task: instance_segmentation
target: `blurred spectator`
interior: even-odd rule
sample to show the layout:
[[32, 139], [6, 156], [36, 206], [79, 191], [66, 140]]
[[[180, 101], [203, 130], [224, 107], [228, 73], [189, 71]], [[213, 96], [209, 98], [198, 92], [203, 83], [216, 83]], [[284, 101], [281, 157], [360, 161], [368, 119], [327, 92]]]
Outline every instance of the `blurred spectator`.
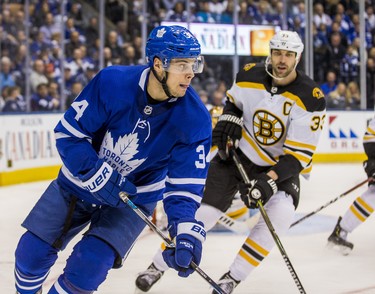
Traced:
[[233, 1], [229, 1], [226, 6], [226, 9], [221, 13], [217, 16], [217, 21], [218, 23], [227, 24], [232, 24], [233, 22], [234, 3]]
[[332, 24], [332, 25], [328, 34], [328, 38], [330, 39], [331, 35], [334, 34], [339, 34], [341, 38], [341, 44], [346, 47], [348, 45], [348, 41], [346, 35], [341, 31], [340, 24], [338, 22], [334, 21]]
[[55, 82], [49, 82], [48, 87], [48, 91], [49, 97], [50, 95], [52, 99], [61, 100], [61, 96], [59, 90], [59, 85]]
[[69, 94], [66, 98], [65, 107], [65, 109], [69, 108], [72, 103], [74, 100], [82, 90], [83, 88], [82, 84], [79, 82], [75, 81], [72, 85], [71, 90]]
[[77, 2], [73, 2], [68, 13], [68, 18], [70, 18], [74, 19], [74, 24], [77, 29], [78, 29], [81, 33], [84, 27], [84, 20], [82, 14], [82, 9], [81, 4]]
[[213, 107], [214, 106], [224, 106], [225, 104], [225, 93], [224, 93], [221, 91], [216, 89], [212, 94], [210, 101]]
[[2, 110], [4, 112], [22, 112], [26, 110], [26, 104], [23, 97], [20, 92], [20, 88], [17, 86], [13, 86], [15, 87], [9, 87], [7, 93], [8, 91], [8, 95], [5, 97], [5, 103]]
[[4, 55], [1, 59], [0, 72], [0, 92], [6, 86], [11, 87], [15, 86], [15, 80], [13, 76], [11, 71], [12, 63], [9, 57], [5, 56]]
[[332, 20], [329, 15], [325, 13], [324, 8], [322, 4], [318, 2], [314, 6], [313, 21], [316, 27], [319, 28], [321, 24], [323, 24], [327, 26], [331, 26], [332, 22]]
[[46, 84], [48, 83], [48, 79], [46, 75], [45, 74], [45, 65], [42, 59], [36, 59], [34, 62], [33, 66], [33, 70], [31, 71], [30, 78], [30, 82], [31, 90], [34, 94], [37, 90], [37, 88], [39, 84]]
[[367, 100], [366, 107], [367, 109], [371, 109], [373, 110], [375, 106], [375, 62], [374, 58], [370, 57], [367, 60], [366, 79], [366, 88]]
[[118, 44], [118, 35], [116, 31], [112, 30], [108, 32], [107, 38], [105, 43], [105, 47], [109, 48], [111, 51], [111, 58], [113, 63], [116, 64], [120, 64], [121, 59], [122, 51], [121, 47]]
[[337, 76], [335, 72], [331, 70], [329, 70], [326, 75], [326, 82], [320, 85], [321, 89], [325, 95], [327, 95], [331, 92], [335, 90], [337, 86]]
[[65, 53], [67, 57], [72, 57], [73, 55], [74, 50], [80, 47], [83, 43], [80, 39], [80, 33], [77, 31], [73, 31], [72, 33], [71, 31], [70, 37], [68, 42], [65, 46]]
[[86, 71], [78, 75], [74, 80], [82, 84], [83, 87], [85, 87], [88, 83], [95, 75], [98, 71], [98, 69], [94, 64], [90, 64], [87, 68]]
[[44, 20], [44, 24], [41, 26], [39, 31], [43, 33], [44, 41], [48, 43], [51, 42], [52, 38], [52, 36], [60, 31], [60, 28], [55, 24], [55, 20], [53, 14], [48, 12]]
[[361, 97], [359, 87], [357, 83], [358, 82], [352, 81], [347, 85], [346, 93], [347, 109], [352, 110], [359, 110], [360, 108]]
[[180, 1], [176, 3], [173, 9], [169, 10], [166, 15], [165, 18], [166, 21], [183, 22], [187, 22], [188, 20], [188, 14], [186, 10], [185, 11], [184, 3], [181, 1]]
[[31, 100], [31, 110], [34, 111], [47, 111], [58, 110], [60, 106], [60, 101], [55, 98], [53, 98], [49, 95], [48, 90], [48, 84], [46, 83], [42, 83], [37, 86], [37, 90], [35, 94], [32, 95]]
[[3, 108], [5, 104], [5, 100], [8, 95], [8, 91], [10, 87], [8, 86], [4, 86], [1, 91], [0, 94], [0, 110], [2, 110], [2, 108]]
[[374, 7], [371, 5], [367, 5], [365, 11], [365, 17], [366, 23], [369, 28], [369, 30], [373, 32], [375, 29], [375, 18]]
[[241, 24], [252, 24], [253, 22], [253, 18], [250, 14], [248, 10], [248, 5], [246, 1], [242, 1], [241, 3], [240, 1], [240, 9], [238, 17], [238, 23]]
[[340, 70], [340, 64], [346, 53], [346, 49], [341, 43], [341, 38], [340, 34], [336, 33], [335, 33], [331, 35], [330, 40], [330, 44], [329, 44], [326, 56], [327, 65], [330, 70], [334, 70], [338, 74]]
[[339, 83], [336, 88], [336, 89], [330, 92], [326, 96], [327, 109], [336, 110], [345, 110], [346, 108], [346, 85], [343, 83]]
[[324, 34], [320, 31], [313, 25], [313, 43], [314, 57], [313, 61], [314, 65], [314, 78], [316, 82], [320, 84], [324, 82], [324, 77], [327, 65], [326, 56], [328, 48], [328, 40], [325, 34]]
[[36, 36], [30, 45], [30, 51], [32, 59], [35, 60], [40, 55], [43, 50], [48, 50], [50, 46], [50, 42], [48, 40], [48, 43], [45, 39], [44, 33], [40, 30], [39, 30], [36, 35]]
[[209, 96], [207, 91], [203, 90], [199, 90], [198, 93], [199, 96], [202, 102], [204, 103], [208, 110], [210, 110], [212, 108], [212, 104], [209, 101]]
[[199, 1], [199, 8], [195, 15], [196, 19], [197, 22], [204, 23], [215, 23], [216, 21], [215, 15], [210, 11], [209, 2], [211, 1], [205, 0], [201, 0], [203, 1]]
[[359, 82], [359, 61], [358, 52], [356, 52], [354, 47], [350, 45], [347, 47], [347, 51], [345, 55], [340, 64], [340, 81], [345, 82], [343, 83], [347, 84], [351, 81]]
[[130, 34], [128, 30], [128, 26], [126, 22], [124, 21], [119, 21], [116, 26], [117, 38], [117, 44], [121, 47], [126, 43], [130, 42], [131, 38]]
[[268, 1], [260, 0], [258, 6], [258, 13], [255, 15], [253, 20], [254, 24], [263, 25], [271, 24], [269, 23], [272, 21], [272, 17], [270, 13], [270, 6]]
[[71, 75], [74, 77], [79, 74], [86, 71], [87, 67], [91, 64], [90, 63], [88, 60], [84, 60], [82, 57], [82, 50], [79, 46], [79, 48], [74, 49], [72, 58], [69, 58], [67, 63], [65, 67], [69, 67], [71, 71]]
[[104, 58], [104, 67], [106, 67], [116, 64], [113, 61], [112, 56], [112, 52], [110, 48], [109, 47], [105, 47], [103, 50]]
[[120, 63], [123, 65], [135, 65], [139, 64], [139, 62], [135, 57], [135, 47], [130, 44], [128, 44], [124, 46], [123, 51], [124, 52], [122, 56], [121, 61]]
[[99, 30], [98, 32], [99, 27], [98, 22], [98, 18], [94, 16], [89, 19], [89, 21], [88, 25], [84, 30], [84, 34], [86, 39], [86, 43], [88, 47], [89, 48], [94, 45], [96, 40], [99, 36]]

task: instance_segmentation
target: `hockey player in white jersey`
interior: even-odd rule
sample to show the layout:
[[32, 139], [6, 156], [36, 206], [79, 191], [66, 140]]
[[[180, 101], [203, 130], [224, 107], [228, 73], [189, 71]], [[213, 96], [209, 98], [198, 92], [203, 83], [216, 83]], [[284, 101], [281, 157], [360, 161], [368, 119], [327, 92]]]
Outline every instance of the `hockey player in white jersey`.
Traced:
[[[247, 64], [239, 71], [232, 86], [227, 92], [227, 102], [213, 132], [213, 144], [218, 146], [218, 154], [211, 162], [201, 207], [197, 211], [196, 218], [204, 223], [206, 230], [212, 228], [220, 217], [230, 206], [236, 191], [240, 190], [242, 199], [249, 208], [253, 208], [258, 199], [252, 199], [252, 190], [258, 189], [261, 193], [260, 198], [269, 217], [278, 235], [283, 236], [291, 225], [299, 199], [300, 192], [299, 175], [309, 176], [312, 166], [312, 158], [318, 142], [324, 122], [326, 105], [323, 93], [314, 81], [296, 68], [302, 54], [304, 46], [297, 33], [289, 31], [278, 31], [270, 41], [270, 53], [264, 64]], [[275, 244], [262, 216], [252, 229], [229, 269], [220, 279], [218, 283], [225, 293], [232, 293], [237, 285], [246, 279], [249, 275], [269, 253]], [[140, 274], [136, 281], [138, 287], [147, 290], [159, 279], [167, 267], [164, 263], [160, 257], [155, 257], [150, 269]], [[251, 186], [244, 184], [241, 175], [229, 154], [228, 139], [232, 141], [251, 181]]]
[[78, 96], [55, 128], [56, 143], [63, 165], [56, 180], [50, 184], [22, 224], [28, 230], [20, 239], [15, 254], [15, 284], [18, 293], [41, 293], [43, 284], [57, 258], [58, 252], [64, 249], [71, 240], [88, 225], [83, 237], [78, 241], [66, 263], [66, 267], [48, 293], [69, 293], [80, 294], [93, 293], [105, 280], [109, 270], [121, 266], [145, 226], [145, 222], [119, 198], [119, 192], [124, 190], [135, 204], [147, 215], [151, 215], [158, 201], [162, 199], [168, 219], [170, 237], [175, 238], [176, 248], [164, 251], [164, 257], [169, 266], [177, 270], [180, 276], [187, 278], [194, 270], [189, 266], [192, 260], [199, 265], [201, 258], [202, 244], [205, 238], [203, 224], [195, 219], [195, 213], [200, 204], [208, 169], [207, 157], [211, 144], [211, 118], [205, 106], [190, 84], [195, 74], [203, 70], [203, 61], [199, 41], [186, 29], [179, 26], [159, 26], [150, 33], [146, 46], [147, 66], [111, 66], [100, 71]]
[[363, 164], [366, 173], [369, 179], [368, 188], [364, 193], [357, 198], [353, 202], [342, 217], [340, 216], [334, 229], [328, 240], [329, 245], [333, 247], [338, 247], [344, 255], [348, 255], [355, 245], [347, 240], [348, 233], [352, 233], [356, 228], [368, 219], [375, 209], [375, 117], [369, 123], [363, 138], [363, 142], [364, 150], [368, 158]]

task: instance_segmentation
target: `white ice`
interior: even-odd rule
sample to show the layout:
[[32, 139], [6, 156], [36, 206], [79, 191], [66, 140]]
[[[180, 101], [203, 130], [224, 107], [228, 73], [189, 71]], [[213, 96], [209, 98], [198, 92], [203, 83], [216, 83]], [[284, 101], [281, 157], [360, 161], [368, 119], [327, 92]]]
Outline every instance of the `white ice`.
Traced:
[[[324, 294], [375, 293], [375, 222], [373, 216], [349, 235], [349, 240], [354, 243], [354, 249], [348, 257], [327, 247], [327, 238], [334, 228], [338, 216], [343, 214], [355, 198], [366, 189], [366, 184], [292, 228], [287, 236], [279, 238], [306, 292], [316, 294]], [[0, 293], [15, 293], [13, 276], [14, 260], [14, 252], [19, 238], [25, 230], [19, 225], [49, 183], [44, 181], [36, 183], [24, 184], [0, 188]], [[351, 164], [315, 164], [310, 181], [301, 180], [302, 190], [300, 204], [297, 210], [296, 219], [317, 209], [364, 180], [366, 176], [359, 162]], [[122, 268], [110, 271], [106, 281], [100, 287], [97, 293], [106, 294], [126, 294], [135, 292], [134, 282], [138, 272], [147, 268], [162, 239], [154, 233], [147, 229], [141, 237]], [[275, 247], [263, 262], [248, 278], [237, 287], [234, 294], [269, 294], [276, 293], [280, 294], [299, 293], [291, 274], [282, 258], [279, 249]], [[210, 232], [205, 243], [202, 262], [200, 268], [216, 281], [227, 270], [245, 237], [227, 233]], [[212, 293], [209, 285], [201, 276], [195, 273], [186, 279], [178, 277], [175, 271], [169, 270], [163, 277], [149, 292], [154, 294], [185, 293]], [[69, 246], [60, 256], [44, 286], [46, 291], [62, 271], [66, 260], [73, 246]]]

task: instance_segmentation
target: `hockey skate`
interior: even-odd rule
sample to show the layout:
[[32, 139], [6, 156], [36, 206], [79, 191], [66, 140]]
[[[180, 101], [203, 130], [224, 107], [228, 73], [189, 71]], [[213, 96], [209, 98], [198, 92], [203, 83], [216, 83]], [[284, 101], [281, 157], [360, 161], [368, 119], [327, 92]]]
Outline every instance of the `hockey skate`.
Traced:
[[[230, 272], [227, 272], [221, 277], [217, 284], [224, 292], [224, 293], [229, 294], [233, 292], [235, 287], [241, 282], [234, 279], [230, 276]], [[217, 292], [215, 290], [211, 293], [213, 294], [217, 294]]]
[[354, 245], [346, 240], [347, 236], [347, 232], [341, 228], [340, 224], [342, 217], [340, 216], [332, 234], [329, 236], [328, 241], [328, 246], [333, 247], [337, 246], [340, 250], [343, 255], [348, 255], [352, 249], [353, 249]]
[[138, 289], [144, 292], [145, 292], [149, 291], [154, 284], [161, 278], [164, 273], [164, 272], [157, 269], [153, 263], [146, 269], [146, 270], [138, 274], [138, 276], [135, 282]]

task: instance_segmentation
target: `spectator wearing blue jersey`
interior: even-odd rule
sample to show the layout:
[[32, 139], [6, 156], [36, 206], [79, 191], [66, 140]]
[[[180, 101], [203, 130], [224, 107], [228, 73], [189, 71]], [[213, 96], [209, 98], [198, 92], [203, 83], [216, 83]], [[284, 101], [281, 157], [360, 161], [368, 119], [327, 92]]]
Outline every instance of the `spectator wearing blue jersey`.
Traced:
[[150, 33], [146, 46], [147, 65], [127, 66], [110, 66], [100, 71], [78, 95], [55, 128], [56, 146], [63, 164], [56, 180], [52, 182], [32, 209], [22, 224], [27, 230], [21, 237], [15, 253], [15, 283], [17, 294], [41, 293], [44, 282], [57, 259], [58, 252], [65, 249], [71, 240], [87, 227], [86, 231], [74, 247], [67, 261], [63, 272], [47, 292], [51, 294], [61, 293], [78, 294], [92, 294], [105, 280], [110, 269], [121, 267], [146, 224], [123, 200], [123, 192], [149, 217], [161, 199], [168, 218], [169, 235], [175, 240], [175, 247], [164, 250], [163, 256], [169, 267], [176, 269], [181, 277], [187, 277], [194, 271], [190, 266], [191, 262], [200, 263], [203, 243], [206, 234], [202, 223], [194, 218], [201, 201], [209, 164], [206, 160], [211, 144], [211, 121], [209, 113], [196, 92], [190, 85], [195, 74], [202, 72], [204, 65], [200, 44], [190, 31], [180, 26], [158, 26]]

